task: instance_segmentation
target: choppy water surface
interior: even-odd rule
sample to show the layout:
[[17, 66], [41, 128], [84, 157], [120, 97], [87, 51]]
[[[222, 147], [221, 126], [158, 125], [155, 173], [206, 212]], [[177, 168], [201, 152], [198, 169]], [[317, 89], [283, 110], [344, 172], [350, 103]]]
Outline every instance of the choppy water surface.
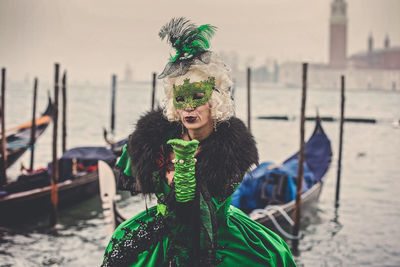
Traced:
[[[378, 124], [345, 124], [341, 197], [340, 209], [334, 210], [334, 202], [339, 125], [337, 122], [326, 122], [322, 124], [331, 140], [334, 152], [333, 164], [327, 174], [321, 197], [311, 217], [305, 219], [302, 226], [304, 236], [300, 243], [300, 255], [295, 258], [299, 266], [400, 266], [400, 260], [400, 181], [400, 129], [391, 125], [392, 120], [400, 118], [400, 94], [392, 92], [355, 91], [346, 93], [346, 116], [380, 119]], [[12, 229], [0, 229], [0, 266], [100, 266], [105, 246], [108, 241], [101, 212], [100, 198], [95, 197], [74, 207], [60, 211], [59, 228], [56, 232], [49, 232], [47, 217], [24, 222]], [[292, 118], [298, 117], [300, 109], [300, 89], [279, 89], [270, 87], [253, 89], [252, 129], [257, 141], [261, 160], [271, 160], [279, 163], [296, 150], [299, 145], [299, 120], [281, 121], [256, 120], [257, 115], [287, 115]], [[102, 127], [109, 125], [110, 101], [111, 97], [108, 86], [70, 86], [68, 94], [68, 147], [95, 145], [103, 145]], [[117, 96], [116, 138], [122, 138], [134, 129], [134, 122], [150, 107], [150, 82], [119, 86]], [[7, 123], [10, 126], [27, 121], [31, 113], [31, 85], [9, 84], [6, 103]], [[317, 106], [321, 115], [338, 117], [340, 113], [340, 92], [312, 90], [308, 92], [307, 115], [314, 116]], [[36, 167], [45, 166], [51, 157], [51, 127], [37, 143]], [[144, 201], [139, 197], [126, 197], [118, 203], [126, 213], [133, 215], [145, 208]], [[236, 93], [236, 111], [239, 118], [246, 119], [245, 90], [239, 88]], [[40, 86], [38, 107], [41, 111], [46, 107], [45, 90], [48, 86]], [[19, 167], [19, 162], [9, 170], [10, 177], [17, 177]], [[306, 137], [310, 135], [314, 126], [313, 122], [306, 122]], [[27, 152], [19, 161], [28, 165], [29, 157]], [[157, 95], [159, 100], [162, 94], [159, 90]]]

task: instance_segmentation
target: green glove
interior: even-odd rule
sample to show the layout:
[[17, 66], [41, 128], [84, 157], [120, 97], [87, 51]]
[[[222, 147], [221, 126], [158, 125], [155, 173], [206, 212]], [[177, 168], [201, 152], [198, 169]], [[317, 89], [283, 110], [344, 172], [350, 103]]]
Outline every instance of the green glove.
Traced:
[[198, 147], [199, 142], [197, 140], [185, 141], [181, 139], [171, 139], [166, 143], [172, 146], [175, 154], [175, 160], [173, 161], [175, 168], [174, 178], [176, 201], [179, 202], [188, 202], [193, 200], [195, 196], [196, 187], [195, 172], [195, 167], [196, 159], [194, 158], [194, 154]]

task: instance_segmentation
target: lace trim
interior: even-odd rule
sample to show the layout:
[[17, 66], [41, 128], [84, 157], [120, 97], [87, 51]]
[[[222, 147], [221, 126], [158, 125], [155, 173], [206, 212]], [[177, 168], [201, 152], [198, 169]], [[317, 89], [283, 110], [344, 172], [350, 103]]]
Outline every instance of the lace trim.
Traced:
[[145, 222], [138, 220], [135, 221], [141, 225], [136, 230], [132, 230], [128, 228], [121, 228], [122, 231], [125, 231], [124, 236], [120, 239], [112, 238], [111, 241], [112, 246], [111, 250], [105, 253], [104, 259], [102, 267], [119, 266], [128, 266], [138, 260], [138, 255], [150, 249], [151, 246], [161, 241], [168, 233], [165, 223], [162, 216], [156, 216], [153, 221]]

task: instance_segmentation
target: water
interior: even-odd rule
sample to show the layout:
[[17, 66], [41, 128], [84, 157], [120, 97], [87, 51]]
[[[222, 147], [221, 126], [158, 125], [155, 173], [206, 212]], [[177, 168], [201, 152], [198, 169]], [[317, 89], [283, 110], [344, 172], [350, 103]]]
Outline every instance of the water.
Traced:
[[[324, 122], [323, 126], [332, 143], [334, 154], [333, 162], [326, 176], [324, 187], [318, 204], [313, 212], [313, 216], [306, 219], [302, 226], [304, 236], [300, 242], [300, 255], [295, 258], [299, 266], [400, 266], [400, 209], [400, 178], [400, 129], [392, 127], [391, 120], [400, 118], [400, 94], [392, 92], [364, 91], [351, 91], [346, 94], [346, 116], [380, 119], [378, 124], [345, 124], [340, 209], [334, 210], [334, 204], [339, 126], [338, 122]], [[47, 216], [24, 222], [12, 229], [0, 229], [0, 266], [99, 266], [108, 239], [102, 218], [100, 199], [95, 197], [74, 207], [60, 211], [59, 226], [56, 232], [49, 232]], [[257, 142], [261, 160], [271, 160], [279, 163], [296, 151], [299, 145], [299, 120], [281, 121], [256, 120], [257, 115], [287, 115], [291, 118], [298, 117], [300, 109], [300, 89], [270, 88], [253, 89], [252, 129]], [[92, 145], [103, 145], [102, 127], [110, 125], [110, 86], [87, 85], [83, 86], [71, 85], [68, 94], [68, 147]], [[131, 85], [120, 85], [117, 94], [116, 138], [124, 137], [134, 129], [134, 122], [149, 108], [151, 101], [150, 83], [138, 83]], [[10, 126], [25, 122], [31, 116], [31, 85], [9, 84], [6, 103], [7, 123]], [[340, 113], [340, 92], [318, 90], [308, 91], [306, 114], [313, 116], [317, 107], [321, 115], [338, 117]], [[51, 157], [51, 127], [38, 141], [36, 153], [36, 167], [45, 166]], [[142, 197], [125, 197], [118, 203], [124, 212], [133, 215], [145, 208]], [[246, 119], [246, 90], [239, 88], [236, 93], [236, 113], [239, 118]], [[49, 85], [40, 86], [38, 109], [43, 110], [46, 105], [46, 89]], [[8, 172], [11, 178], [19, 174], [19, 162], [30, 163], [28, 152]], [[310, 135], [314, 126], [314, 122], [306, 122], [306, 138]], [[159, 87], [156, 99], [161, 99], [162, 93]]]

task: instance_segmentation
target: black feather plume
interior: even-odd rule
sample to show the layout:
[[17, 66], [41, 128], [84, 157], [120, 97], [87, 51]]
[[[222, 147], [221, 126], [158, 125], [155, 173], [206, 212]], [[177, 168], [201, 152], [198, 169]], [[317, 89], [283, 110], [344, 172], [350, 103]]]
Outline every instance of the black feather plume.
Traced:
[[186, 59], [198, 55], [202, 52], [206, 51], [209, 47], [209, 40], [213, 35], [216, 29], [216, 27], [208, 24], [198, 27], [187, 19], [182, 17], [178, 18], [174, 18], [168, 23], [161, 28], [159, 35], [162, 40], [168, 35], [168, 41], [176, 51], [176, 55], [169, 60], [173, 63], [179, 59]]

